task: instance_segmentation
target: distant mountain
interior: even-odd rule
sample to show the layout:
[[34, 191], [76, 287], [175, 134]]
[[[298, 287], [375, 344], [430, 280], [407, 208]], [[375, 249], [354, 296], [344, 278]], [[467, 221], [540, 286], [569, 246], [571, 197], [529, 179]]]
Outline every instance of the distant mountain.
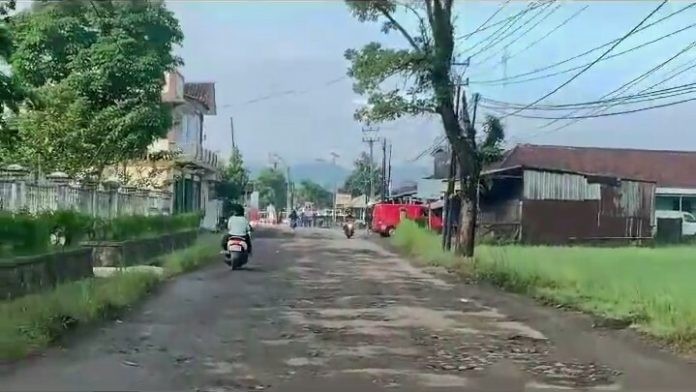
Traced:
[[[335, 166], [328, 163], [318, 162], [312, 162], [308, 163], [302, 163], [291, 165], [291, 176], [295, 182], [299, 182], [308, 179], [317, 183], [330, 190], [334, 188], [334, 184], [342, 185], [350, 173], [350, 170], [340, 166]], [[248, 164], [247, 166], [250, 172], [251, 178], [256, 178], [261, 171], [269, 166], [266, 164]]]
[[[341, 166], [334, 166], [328, 163], [322, 162], [311, 162], [307, 163], [299, 163], [291, 166], [291, 176], [296, 183], [306, 179], [312, 180], [330, 190], [333, 188], [334, 184], [342, 185], [352, 170]], [[392, 165], [392, 183], [395, 188], [407, 182], [414, 182], [419, 179], [430, 175], [431, 168], [412, 164]], [[247, 165], [252, 178], [257, 177], [260, 172], [269, 165], [265, 164], [256, 164], [252, 163]]]

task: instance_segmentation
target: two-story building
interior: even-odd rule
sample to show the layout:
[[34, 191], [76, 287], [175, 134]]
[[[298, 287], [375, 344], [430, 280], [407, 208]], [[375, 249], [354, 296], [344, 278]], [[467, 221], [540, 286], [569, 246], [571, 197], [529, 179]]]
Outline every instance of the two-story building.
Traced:
[[206, 210], [206, 221], [214, 221], [219, 213], [219, 204], [215, 198], [215, 185], [218, 181], [222, 164], [217, 154], [203, 147], [203, 143], [205, 139], [204, 126], [205, 117], [216, 114], [215, 84], [211, 82], [197, 83], [186, 82], [182, 74], [176, 71], [166, 73], [162, 97], [163, 102], [170, 104], [173, 109], [173, 125], [164, 138], [157, 140], [149, 147], [147, 156], [142, 160], [127, 162], [114, 169], [112, 174], [117, 176], [125, 186], [129, 186], [167, 192], [172, 194], [170, 213], [177, 213]]

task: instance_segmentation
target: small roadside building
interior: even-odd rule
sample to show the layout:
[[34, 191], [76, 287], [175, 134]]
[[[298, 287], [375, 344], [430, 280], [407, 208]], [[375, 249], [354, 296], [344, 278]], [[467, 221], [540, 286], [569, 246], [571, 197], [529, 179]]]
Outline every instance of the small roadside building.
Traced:
[[532, 244], [558, 244], [617, 241], [621, 242], [652, 237], [655, 206], [655, 182], [541, 167], [515, 165], [490, 169], [482, 173], [483, 182], [480, 194], [479, 235]]
[[696, 151], [647, 150], [643, 149], [609, 148], [520, 144], [506, 152], [505, 157], [495, 166], [503, 168], [518, 166], [529, 166], [617, 177], [642, 179], [655, 183], [655, 209], [691, 212], [696, 212]]

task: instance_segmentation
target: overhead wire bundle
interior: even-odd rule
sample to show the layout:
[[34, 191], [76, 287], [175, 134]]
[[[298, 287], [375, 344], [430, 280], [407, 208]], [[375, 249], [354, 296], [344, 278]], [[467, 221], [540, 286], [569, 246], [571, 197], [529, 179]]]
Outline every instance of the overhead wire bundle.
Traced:
[[522, 108], [517, 109], [513, 112], [507, 113], [500, 117], [500, 120], [516, 114], [526, 109], [535, 105], [556, 93], [593, 67], [593, 66], [599, 62], [605, 57], [627, 38], [635, 33], [638, 29], [667, 3], [667, 0], [664, 0], [654, 9], [635, 26], [614, 43], [610, 48], [605, 51], [597, 58], [567, 80], [550, 91]]
[[[484, 64], [507, 50], [512, 45], [524, 37], [536, 28], [553, 14], [561, 8], [562, 4], [556, 4], [556, 6], [552, 7], [553, 2], [549, 2], [545, 7], [541, 7], [538, 12], [534, 14], [517, 29], [500, 39], [499, 42], [502, 42], [525, 26], [531, 23], [540, 16], [542, 17], [528, 28], [508, 42], [504, 44], [504, 46], [484, 58], [473, 63], [472, 66], [476, 66]], [[488, 47], [491, 48], [496, 45]]]
[[[583, 57], [619, 42], [623, 38], [618, 38], [596, 46], [578, 54], [570, 57], [566, 59], [549, 64], [543, 66], [532, 70], [520, 73], [503, 78], [478, 80], [471, 80], [470, 84], [488, 84], [492, 85], [505, 83], [510, 84], [523, 77], [540, 73], [557, 67]], [[641, 32], [682, 13], [696, 5], [696, 3], [690, 3], [650, 23], [644, 25], [634, 31], [633, 34]], [[671, 32], [672, 35], [677, 34], [682, 31]], [[563, 71], [569, 72], [575, 69]]]

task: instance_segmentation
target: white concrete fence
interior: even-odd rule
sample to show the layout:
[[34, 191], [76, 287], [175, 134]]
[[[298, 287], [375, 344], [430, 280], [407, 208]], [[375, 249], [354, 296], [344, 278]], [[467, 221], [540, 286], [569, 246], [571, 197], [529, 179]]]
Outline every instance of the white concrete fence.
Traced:
[[171, 213], [171, 193], [133, 188], [124, 188], [113, 182], [100, 184], [90, 183], [77, 183], [63, 173], [54, 173], [39, 181], [34, 181], [30, 179], [27, 172], [17, 165], [12, 165], [0, 171], [0, 211], [39, 213], [47, 211], [66, 210], [72, 210], [93, 216], [108, 218], [123, 215], [155, 215]]

